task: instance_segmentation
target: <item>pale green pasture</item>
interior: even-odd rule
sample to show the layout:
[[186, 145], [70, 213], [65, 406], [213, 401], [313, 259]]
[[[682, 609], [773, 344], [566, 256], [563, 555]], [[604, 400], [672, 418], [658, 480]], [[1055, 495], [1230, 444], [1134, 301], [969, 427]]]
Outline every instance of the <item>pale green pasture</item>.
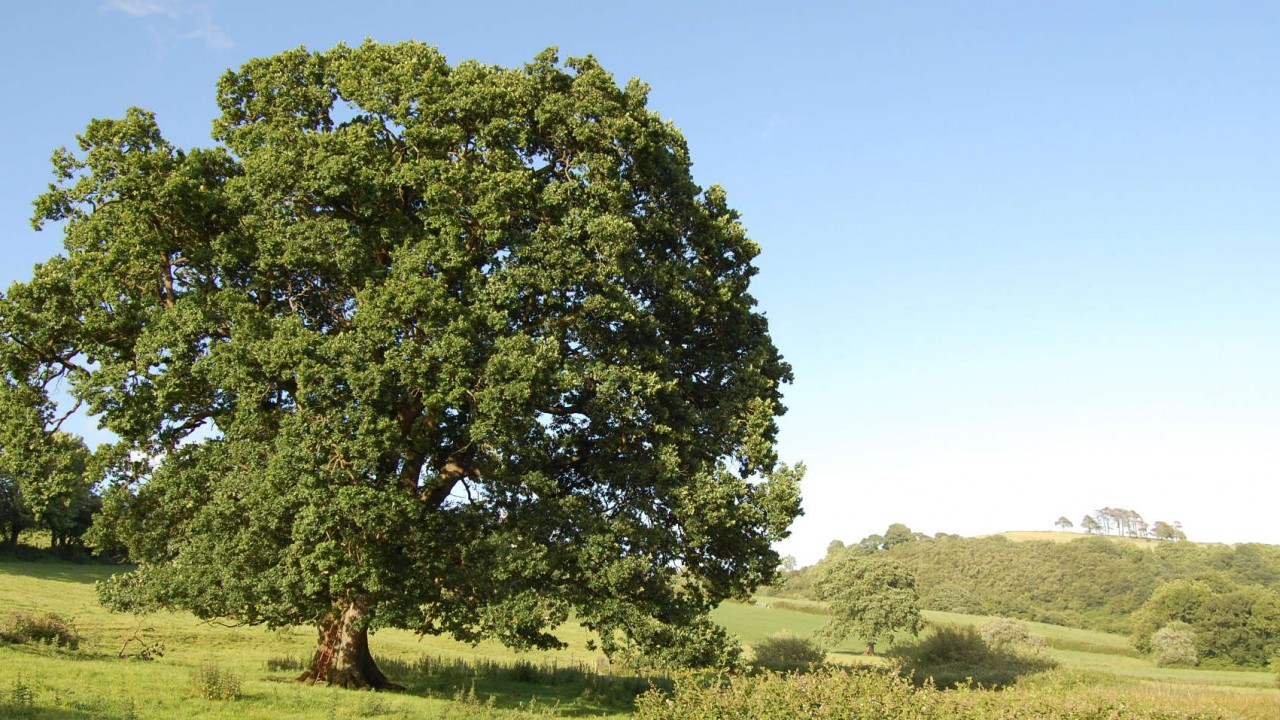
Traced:
[[1260, 671], [1157, 667], [1149, 659], [1069, 650], [1051, 649], [1049, 653], [1064, 666], [1101, 672], [1140, 680], [1189, 685], [1267, 689], [1278, 694], [1276, 674]]
[[[1051, 647], [1078, 650], [1094, 653], [1125, 655], [1135, 654], [1130, 641], [1126, 636], [1098, 631], [1072, 628], [1036, 622], [1026, 622], [1031, 632], [1044, 638]], [[982, 616], [935, 611], [925, 611], [924, 616], [933, 623], [976, 627], [990, 618]]]
[[[470, 685], [433, 690], [411, 687], [409, 693], [364, 693], [293, 684], [297, 670], [268, 671], [269, 658], [307, 659], [314, 648], [315, 636], [312, 628], [294, 628], [272, 631], [258, 627], [230, 627], [200, 621], [186, 613], [160, 613], [139, 617], [108, 612], [98, 605], [92, 583], [112, 573], [112, 567], [53, 562], [0, 561], [0, 623], [14, 611], [53, 612], [71, 620], [87, 639], [77, 652], [0, 644], [0, 716], [15, 710], [9, 702], [19, 686], [34, 693], [34, 710], [24, 716], [43, 718], [207, 718], [488, 717], [517, 717], [552, 709], [564, 716], [626, 717], [591, 698], [576, 697], [578, 689], [506, 682], [481, 684], [474, 693], [478, 706], [451, 701], [453, 694], [470, 692]], [[604, 660], [586, 648], [587, 632], [572, 625], [559, 634], [571, 645], [562, 651], [516, 655], [494, 642], [473, 646], [435, 637], [420, 638], [410, 632], [383, 630], [371, 637], [372, 651], [394, 677], [396, 662], [411, 666], [425, 656], [510, 663], [521, 658], [539, 665], [594, 667]], [[243, 698], [235, 703], [198, 699], [190, 689], [193, 671], [211, 661], [243, 679]], [[117, 657], [127, 638], [135, 635], [164, 644], [164, 656], [151, 662]], [[483, 706], [491, 693], [495, 696], [495, 710]]]

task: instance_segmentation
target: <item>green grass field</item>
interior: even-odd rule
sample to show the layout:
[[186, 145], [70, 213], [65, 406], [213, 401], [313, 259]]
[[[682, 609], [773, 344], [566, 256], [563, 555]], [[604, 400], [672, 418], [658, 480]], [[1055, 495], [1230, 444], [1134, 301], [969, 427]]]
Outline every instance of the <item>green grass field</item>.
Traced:
[[[72, 620], [87, 641], [75, 652], [42, 646], [0, 644], [0, 717], [53, 718], [332, 718], [365, 717], [406, 718], [627, 717], [631, 696], [648, 685], [608, 666], [601, 656], [586, 649], [587, 634], [578, 627], [566, 627], [561, 635], [571, 646], [563, 651], [517, 655], [492, 642], [474, 646], [397, 631], [380, 631], [372, 637], [373, 652], [386, 672], [408, 689], [402, 693], [369, 693], [308, 686], [290, 682], [315, 645], [310, 627], [278, 631], [203, 623], [186, 614], [163, 613], [141, 618], [109, 613], [98, 605], [92, 584], [113, 572], [108, 566], [47, 561], [4, 560], [0, 562], [0, 625], [16, 611], [53, 612]], [[1177, 707], [1224, 706], [1247, 718], [1280, 718], [1280, 694], [1274, 674], [1261, 672], [1160, 668], [1133, 652], [1123, 636], [1031, 623], [1032, 631], [1046, 638], [1061, 673], [1105, 687], [1116, 685], [1123, 696], [1150, 698]], [[819, 604], [760, 595], [753, 604], [725, 603], [714, 617], [748, 644], [782, 631], [808, 637], [826, 621]], [[209, 663], [238, 677], [243, 685], [241, 700], [221, 701], [198, 698], [191, 682], [196, 671]], [[864, 643], [852, 637], [831, 650], [830, 659], [839, 662], [883, 662], [863, 655]], [[975, 625], [984, 617], [930, 612], [927, 619], [940, 624]], [[119, 658], [154, 643], [163, 643], [164, 656], [150, 661]]]
[[[142, 617], [110, 613], [97, 605], [93, 583], [113, 572], [110, 567], [47, 561], [0, 561], [0, 622], [16, 611], [53, 612], [71, 620], [88, 640], [75, 652], [46, 647], [0, 644], [0, 718], [13, 715], [42, 718], [283, 718], [540, 716], [553, 709], [563, 716], [625, 717], [630, 707], [628, 688], [643, 689], [647, 684], [619, 677], [619, 692], [612, 692], [610, 677], [599, 688], [583, 682], [547, 682], [557, 676], [582, 677], [578, 669], [594, 670], [604, 659], [585, 649], [587, 634], [578, 627], [566, 627], [560, 636], [571, 644], [566, 650], [517, 656], [496, 643], [466, 644], [399, 631], [380, 631], [371, 638], [373, 653], [390, 676], [408, 687], [405, 693], [361, 693], [291, 683], [299, 669], [268, 670], [269, 660], [275, 665], [303, 662], [315, 648], [314, 630], [305, 627], [279, 631], [203, 623], [188, 614], [163, 613]], [[243, 698], [232, 703], [199, 699], [192, 689], [192, 673], [211, 662], [243, 680]], [[143, 645], [127, 640], [136, 635], [149, 644], [163, 643], [164, 656], [151, 661], [119, 658], [121, 649], [135, 653]], [[527, 675], [532, 683], [511, 679]], [[13, 702], [24, 695], [31, 701]]]

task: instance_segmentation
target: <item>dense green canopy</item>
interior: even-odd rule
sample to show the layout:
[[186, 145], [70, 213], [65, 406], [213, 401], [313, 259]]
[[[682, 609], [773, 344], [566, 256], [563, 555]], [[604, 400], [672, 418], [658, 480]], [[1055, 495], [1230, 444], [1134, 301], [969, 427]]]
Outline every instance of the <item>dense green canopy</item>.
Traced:
[[[108, 584], [103, 597], [116, 607], [172, 606], [251, 623], [322, 625], [315, 679], [336, 679], [327, 659], [368, 627], [397, 626], [473, 640], [493, 636], [514, 647], [556, 646], [551, 630], [572, 615], [600, 633], [604, 647], [691, 647], [680, 638], [716, 639], [702, 622], [711, 606], [770, 579], [779, 561], [772, 547], [799, 511], [798, 470], [775, 466], [775, 419], [783, 410], [779, 386], [791, 378], [748, 291], [757, 252], [719, 188], [694, 185], [682, 135], [646, 106], [646, 87], [634, 79], [623, 88], [590, 57], [561, 63], [550, 50], [519, 70], [468, 62], [453, 66], [429, 46], [368, 44], [316, 53], [301, 49], [250, 62], [219, 83], [214, 148], [181, 151], [163, 139], [151, 113], [132, 108], [121, 120], [93, 120], [74, 151], [55, 154], [58, 182], [37, 203], [36, 224], [65, 222], [66, 250], [9, 290], [0, 307], [7, 387], [44, 392], [56, 377], [121, 440], [99, 463], [108, 468], [104, 542], [123, 542], [140, 568]], [[381, 678], [358, 669], [348, 684], [380, 684]]]
[[924, 625], [914, 576], [902, 563], [850, 549], [842, 552], [821, 567], [821, 574], [817, 583], [817, 596], [828, 603], [831, 617], [819, 634], [826, 640], [835, 643], [852, 634], [860, 635], [868, 644], [868, 652], [874, 652], [874, 643], [898, 630], [917, 635]]

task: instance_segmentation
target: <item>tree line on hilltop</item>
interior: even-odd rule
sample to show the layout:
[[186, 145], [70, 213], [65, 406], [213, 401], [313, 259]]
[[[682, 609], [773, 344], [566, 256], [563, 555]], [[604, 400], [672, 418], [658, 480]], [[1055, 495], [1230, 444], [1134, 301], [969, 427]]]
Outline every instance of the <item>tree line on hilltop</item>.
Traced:
[[[1101, 534], [1140, 538], [1146, 537], [1161, 540], [1186, 540], [1187, 538], [1180, 522], [1175, 521], [1171, 523], [1161, 520], [1149, 523], [1137, 512], [1130, 509], [1106, 507], [1084, 516], [1079, 527], [1089, 534]], [[1062, 530], [1071, 530], [1075, 526], [1066, 516], [1061, 516], [1054, 524]]]

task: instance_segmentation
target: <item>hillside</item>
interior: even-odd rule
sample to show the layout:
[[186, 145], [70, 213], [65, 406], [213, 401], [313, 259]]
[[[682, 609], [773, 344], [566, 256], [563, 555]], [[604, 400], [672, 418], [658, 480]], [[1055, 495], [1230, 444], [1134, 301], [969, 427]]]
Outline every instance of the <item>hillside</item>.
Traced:
[[[877, 554], [901, 563], [914, 573], [922, 605], [929, 610], [1019, 618], [1063, 626], [1129, 634], [1137, 628], [1148, 634], [1164, 623], [1176, 619], [1215, 628], [1202, 636], [1202, 649], [1211, 656], [1234, 644], [1250, 644], [1248, 653], [1230, 649], [1231, 662], [1264, 665], [1280, 646], [1280, 547], [1258, 544], [1222, 545], [1058, 533], [1018, 532], [971, 538], [944, 535], [933, 538], [898, 531], [893, 542], [866, 541], [846, 547], [834, 544], [831, 553]], [[813, 582], [831, 556], [820, 564], [791, 574], [780, 592], [798, 597], [812, 597]], [[1154, 596], [1159, 607], [1147, 605]]]

